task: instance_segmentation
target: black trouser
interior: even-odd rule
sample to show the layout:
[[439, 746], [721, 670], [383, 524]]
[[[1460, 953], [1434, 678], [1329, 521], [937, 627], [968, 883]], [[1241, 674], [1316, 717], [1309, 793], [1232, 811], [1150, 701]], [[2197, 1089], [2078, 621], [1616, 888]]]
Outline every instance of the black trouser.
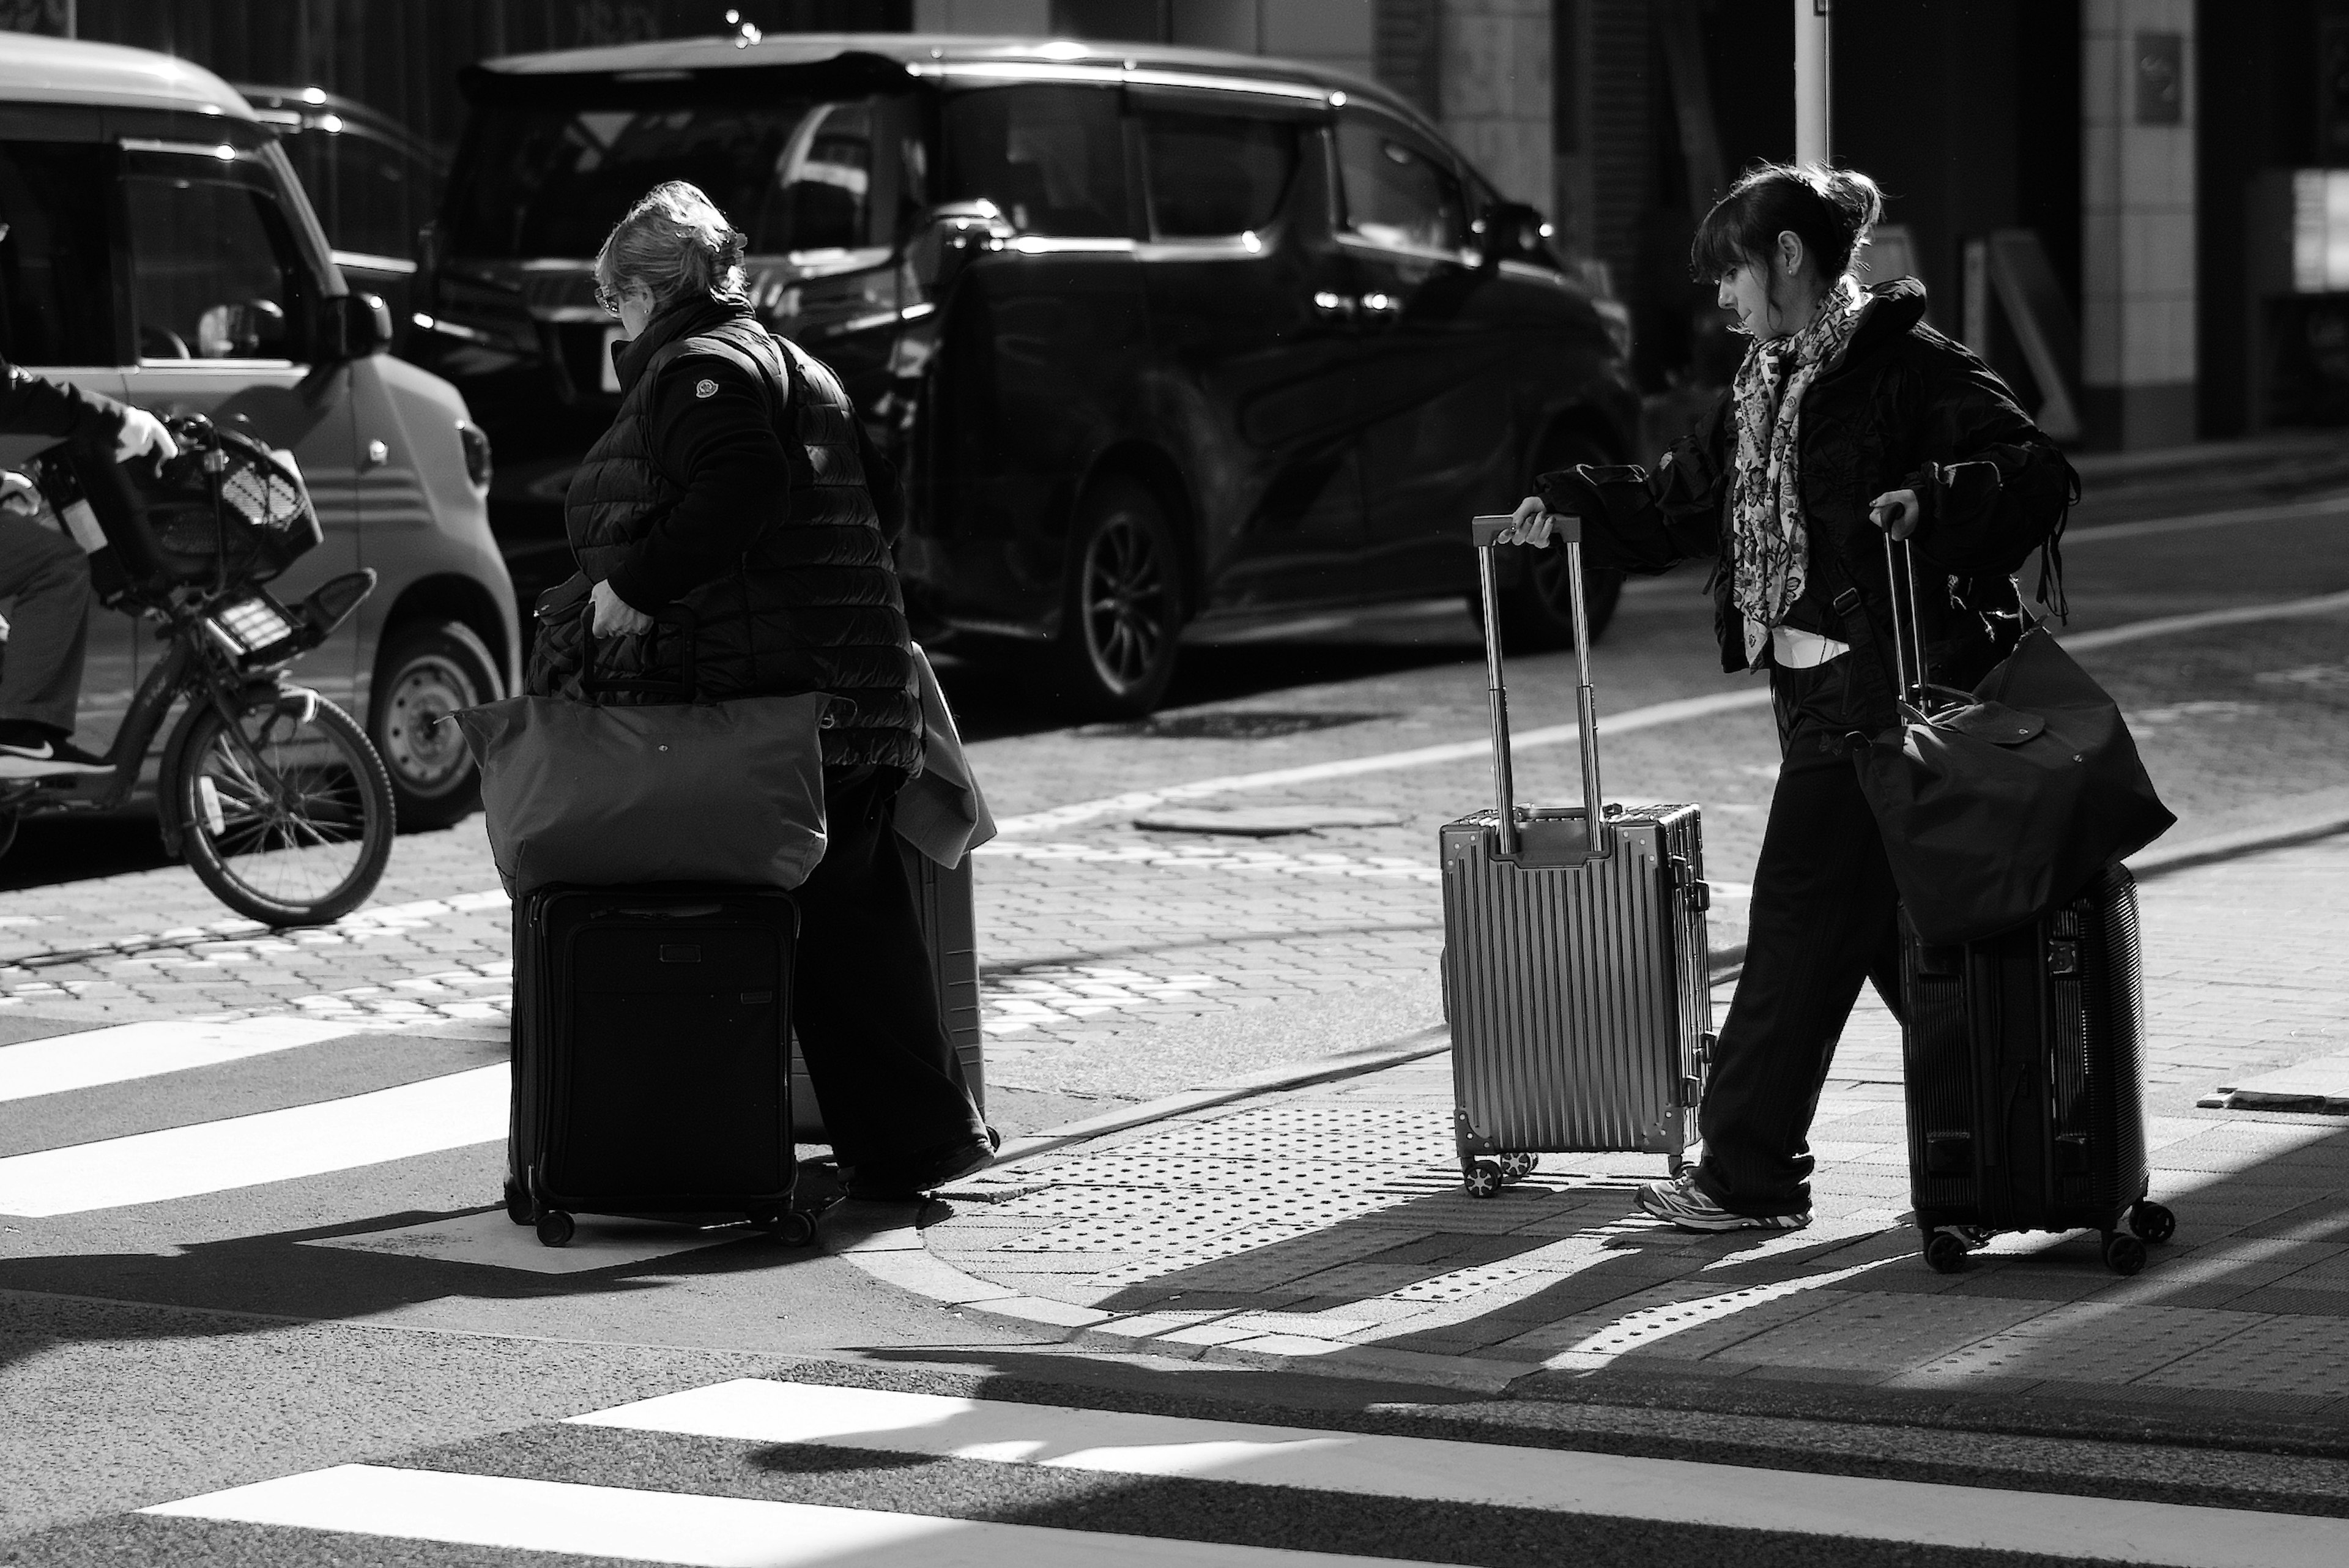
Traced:
[[947, 1033], [925, 939], [894, 828], [895, 797], [905, 776], [896, 770], [861, 768], [825, 774], [828, 844], [823, 860], [794, 893], [801, 913], [792, 1021], [840, 1163], [879, 1169], [987, 1136]]
[[1808, 1132], [1839, 1037], [1865, 977], [1899, 1016], [1897, 892], [1874, 819], [1845, 748], [1845, 735], [1885, 722], [1867, 716], [1874, 683], [1853, 680], [1858, 650], [1809, 670], [1774, 670], [1771, 678], [1783, 759], [1755, 874], [1746, 953], [1700, 1113], [1703, 1156], [1695, 1180], [1714, 1200], [1734, 1212], [1772, 1217], [1810, 1210]]

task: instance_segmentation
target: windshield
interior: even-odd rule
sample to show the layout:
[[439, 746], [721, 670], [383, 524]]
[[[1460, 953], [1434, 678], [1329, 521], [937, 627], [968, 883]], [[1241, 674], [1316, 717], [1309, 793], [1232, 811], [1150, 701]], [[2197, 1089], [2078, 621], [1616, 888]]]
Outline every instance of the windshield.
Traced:
[[828, 99], [765, 98], [754, 103], [711, 101], [623, 107], [496, 105], [482, 108], [449, 212], [452, 253], [476, 259], [591, 258], [632, 202], [661, 182], [684, 179], [701, 188], [747, 237], [750, 253], [770, 255], [894, 247], [906, 213], [925, 202], [926, 159], [912, 99], [902, 96]]

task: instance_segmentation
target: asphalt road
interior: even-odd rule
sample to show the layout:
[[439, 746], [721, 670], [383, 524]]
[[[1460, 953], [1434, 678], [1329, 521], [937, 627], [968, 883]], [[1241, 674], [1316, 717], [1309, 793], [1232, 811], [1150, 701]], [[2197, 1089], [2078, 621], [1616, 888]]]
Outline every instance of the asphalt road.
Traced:
[[[1656, 1433], [1644, 1447], [1527, 1404], [1477, 1409], [1424, 1387], [1392, 1387], [1082, 1355], [877, 1285], [840, 1254], [904, 1212], [840, 1210], [823, 1250], [792, 1253], [760, 1239], [680, 1250], [672, 1239], [548, 1273], [499, 1216], [481, 1214], [502, 1153], [493, 1141], [178, 1197], [0, 1220], [0, 1562], [519, 1563], [544, 1552], [657, 1556], [623, 1544], [640, 1527], [675, 1544], [669, 1561], [1074, 1561], [1203, 1542], [1231, 1563], [1234, 1542], [1319, 1556], [1634, 1563], [1989, 1561], [1923, 1531], [1924, 1501], [1877, 1491], [1785, 1527], [1692, 1507], [1668, 1516], [1014, 1461], [1063, 1451], [1058, 1416], [999, 1453], [912, 1456], [873, 1435], [764, 1440], [566, 1424], [569, 1417], [736, 1378], [792, 1378], [1312, 1428], [1391, 1420], [1407, 1436], [1668, 1453], [1728, 1440], [1721, 1422]], [[1000, 996], [1046, 972], [1112, 962], [1165, 980], [1196, 941], [1151, 971], [1153, 934], [1174, 919], [1274, 929], [1296, 917], [1264, 889], [1429, 857], [1434, 825], [1484, 804], [1483, 669], [1473, 622], [1446, 604], [1310, 618], [1288, 633], [1192, 651], [1174, 708], [1146, 725], [1052, 728], [983, 667], [947, 665], [997, 815], [1015, 822], [983, 876], [1014, 883], [1030, 849], [1068, 845], [1098, 902], [1030, 917], [998, 905], [988, 982]], [[2349, 612], [2270, 616], [2275, 607], [2349, 590], [2349, 504], [2152, 493], [2082, 509], [2064, 549], [2082, 661], [2124, 701], [2182, 840], [2275, 824], [2323, 807], [2346, 815]], [[1007, 1026], [989, 1043], [1009, 1130], [1300, 1056], [1360, 1046], [1433, 1019], [1431, 888], [1409, 877], [1344, 882], [1399, 945], [1376, 959], [1299, 946], [1315, 971], [1246, 1007], [1084, 1012], [1082, 1000], [1037, 1002], [1033, 1025]], [[0, 1161], [452, 1080], [494, 1066], [494, 1040], [364, 1034], [0, 1104]], [[1630, 731], [1604, 749], [1609, 795], [1705, 805], [1710, 876], [1748, 879], [1776, 760], [1765, 711], [1749, 704]], [[1185, 916], [1133, 854], [1176, 854], [1201, 841], [1136, 831], [1130, 807], [1044, 820], [1040, 813], [1210, 777], [1234, 781], [1200, 805], [1288, 804], [1389, 809], [1393, 824], [1266, 843], [1289, 879], [1234, 875]], [[1843, 1451], [1825, 1435], [1754, 1428], [1722, 1456], [1747, 1468], [2140, 1496], [2084, 1448], [2018, 1468], [2011, 1444], [1879, 1432]], [[1739, 691], [1716, 670], [1709, 614], [1693, 573], [1635, 586], [1596, 654], [1602, 712], [1618, 717]], [[437, 1544], [363, 1529], [379, 1477], [194, 1509], [192, 1516], [123, 1512], [347, 1465], [605, 1490], [497, 1493], [479, 1507], [507, 1522]], [[1084, 1533], [983, 1532], [905, 1544], [851, 1532], [807, 1555], [690, 1555], [734, 1526], [697, 1512], [636, 1518], [650, 1495], [848, 1509], [868, 1518], [936, 1517]], [[150, 826], [35, 824], [9, 862], [9, 887], [157, 864]], [[1568, 722], [1570, 659], [1537, 655], [1511, 665], [1520, 733]], [[1550, 744], [1520, 760], [1526, 795], [1572, 800], [1573, 752]], [[2336, 1513], [2349, 1485], [2331, 1471], [2290, 1480], [2292, 1507]], [[2127, 1515], [2132, 1541], [2187, 1540], [2212, 1520]], [[806, 1542], [833, 1515], [758, 1513], [741, 1528]], [[557, 1540], [511, 1522], [577, 1514], [610, 1534]], [[2220, 1453], [2186, 1468], [2255, 1485], [2259, 1466]], [[2147, 622], [2248, 609], [2264, 618], [2134, 633]], [[447, 1495], [404, 1517], [472, 1518]], [[1972, 1500], [1985, 1517], [2030, 1511], [1998, 1493]], [[1415, 763], [1399, 755], [1459, 743], [1463, 754]]]

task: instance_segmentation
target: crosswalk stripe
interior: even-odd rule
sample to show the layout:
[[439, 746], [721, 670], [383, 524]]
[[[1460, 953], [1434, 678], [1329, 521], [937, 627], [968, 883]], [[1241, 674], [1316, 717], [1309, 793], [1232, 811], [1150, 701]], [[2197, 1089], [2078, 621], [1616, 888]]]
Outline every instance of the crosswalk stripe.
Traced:
[[1136, 1568], [1426, 1568], [1399, 1560], [1006, 1524], [784, 1502], [349, 1464], [140, 1510], [154, 1516], [268, 1525], [467, 1545], [723, 1568], [1097, 1568], [1109, 1561]]
[[0, 1048], [0, 1102], [34, 1097], [216, 1064], [350, 1035], [350, 1025], [296, 1017], [271, 1016], [224, 1022], [148, 1021], [25, 1042]]
[[509, 1067], [502, 1064], [342, 1098], [0, 1158], [0, 1215], [46, 1217], [160, 1201], [347, 1169], [503, 1138], [507, 1130]]
[[571, 1423], [761, 1443], [802, 1443], [1157, 1477], [1172, 1477], [1650, 1521], [2194, 1568], [2333, 1568], [2349, 1560], [2349, 1521], [1459, 1441], [1353, 1433], [746, 1379], [653, 1398], [574, 1418]]

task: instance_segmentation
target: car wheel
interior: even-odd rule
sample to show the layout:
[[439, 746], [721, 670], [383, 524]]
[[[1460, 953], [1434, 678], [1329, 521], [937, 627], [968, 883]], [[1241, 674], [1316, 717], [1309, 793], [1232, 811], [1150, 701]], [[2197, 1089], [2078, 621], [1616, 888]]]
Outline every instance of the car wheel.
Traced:
[[1064, 584], [1061, 629], [1039, 693], [1074, 718], [1131, 718], [1147, 714], [1161, 701], [1173, 676], [1182, 617], [1181, 566], [1175, 537], [1157, 500], [1139, 484], [1120, 479], [1095, 487], [1080, 511]]
[[496, 662], [478, 635], [461, 622], [414, 623], [392, 633], [379, 659], [370, 704], [369, 737], [382, 758], [393, 784], [398, 821], [402, 829], [437, 828], [461, 819], [478, 805], [478, 774], [455, 722], [443, 722], [451, 711], [500, 699], [504, 694]]
[[[1574, 640], [1574, 620], [1567, 555], [1563, 546], [1555, 544], [1541, 548], [1508, 547], [1522, 558], [1514, 584], [1501, 593], [1502, 630], [1506, 647], [1527, 651], [1571, 647]], [[1589, 620], [1588, 637], [1594, 641], [1603, 633], [1618, 606], [1624, 580], [1623, 573], [1593, 568], [1585, 573], [1585, 603]], [[1537, 474], [1582, 463], [1607, 463], [1614, 460], [1588, 436], [1569, 435], [1549, 445], [1536, 468]]]

